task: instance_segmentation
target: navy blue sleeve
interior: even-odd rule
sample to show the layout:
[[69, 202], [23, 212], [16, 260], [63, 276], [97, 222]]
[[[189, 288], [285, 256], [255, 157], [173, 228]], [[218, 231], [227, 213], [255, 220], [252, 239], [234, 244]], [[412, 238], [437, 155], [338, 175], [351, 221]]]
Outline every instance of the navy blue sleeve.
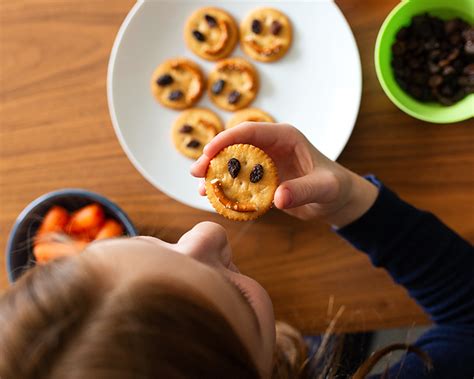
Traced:
[[474, 247], [446, 226], [431, 213], [419, 210], [403, 201], [373, 177], [366, 178], [379, 187], [379, 194], [374, 204], [364, 215], [354, 222], [338, 230], [337, 233], [358, 249], [367, 254], [374, 266], [386, 269], [394, 280], [405, 287], [410, 294], [430, 316], [436, 325], [418, 340], [415, 344], [429, 354], [433, 360], [434, 370], [427, 374], [422, 363], [415, 354], [409, 353], [396, 365], [390, 369], [390, 377], [407, 378], [474, 378]]

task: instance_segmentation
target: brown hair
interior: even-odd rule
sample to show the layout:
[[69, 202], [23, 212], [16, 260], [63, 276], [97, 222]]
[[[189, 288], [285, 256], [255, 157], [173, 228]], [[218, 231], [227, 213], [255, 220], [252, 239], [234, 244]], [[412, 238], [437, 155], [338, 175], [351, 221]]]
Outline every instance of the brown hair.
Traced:
[[[240, 339], [226, 319], [209, 303], [200, 297], [188, 295], [157, 282], [139, 281], [126, 287], [112, 288], [105, 283], [99, 271], [80, 256], [61, 259], [44, 266], [35, 267], [23, 276], [0, 300], [0, 379], [65, 379], [102, 378], [106, 379], [157, 378], [177, 379], [186, 378], [241, 378], [246, 379], [261, 378], [255, 364]], [[321, 354], [319, 350], [312, 359], [307, 359], [307, 348], [299, 332], [287, 324], [276, 323], [277, 340], [272, 377], [282, 379], [333, 377], [340, 349], [335, 348], [331, 354]], [[393, 348], [388, 347], [362, 365], [353, 378], [364, 378], [376, 362]], [[319, 365], [318, 359], [324, 364], [317, 374], [313, 369]], [[327, 350], [327, 344], [323, 343], [320, 349]], [[408, 348], [404, 345], [395, 348]], [[430, 357], [422, 356], [425, 361]]]
[[259, 378], [258, 372], [249, 354], [230, 325], [212, 306], [199, 299], [188, 299], [171, 288], [143, 281], [134, 283], [124, 289], [110, 289], [103, 285], [100, 274], [80, 257], [62, 259], [41, 267], [36, 267], [22, 277], [0, 300], [0, 375], [1, 379], [84, 378], [214, 378]]

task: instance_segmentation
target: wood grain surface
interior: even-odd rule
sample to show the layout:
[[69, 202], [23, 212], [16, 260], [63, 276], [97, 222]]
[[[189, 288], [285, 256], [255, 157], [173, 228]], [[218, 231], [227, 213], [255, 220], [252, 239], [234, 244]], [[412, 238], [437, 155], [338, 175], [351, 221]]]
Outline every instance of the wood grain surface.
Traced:
[[[244, 224], [227, 221], [218, 216], [192, 209], [168, 198], [142, 178], [126, 158], [115, 137], [109, 117], [106, 99], [106, 73], [109, 54], [118, 29], [134, 0], [1, 0], [0, 5], [0, 247], [4, 249], [10, 228], [19, 212], [32, 200], [45, 192], [66, 187], [81, 187], [101, 193], [122, 206], [142, 231], [175, 242], [181, 234], [198, 222], [208, 220], [219, 222], [227, 228], [234, 248], [235, 259], [241, 270], [261, 282], [268, 290], [273, 299], [277, 318], [288, 321], [307, 332], [322, 331], [341, 305], [346, 307], [338, 324], [341, 330], [352, 331], [428, 323], [428, 319], [401, 287], [395, 286], [384, 271], [372, 268], [367, 258], [338, 238], [322, 223], [297, 221], [275, 210], [258, 221]], [[470, 241], [474, 241], [474, 203], [473, 199], [474, 169], [474, 137], [472, 121], [448, 125], [433, 125], [416, 120], [398, 110], [384, 94], [376, 78], [373, 61], [375, 38], [382, 21], [399, 0], [338, 0], [338, 4], [352, 27], [361, 53], [364, 88], [360, 112], [353, 135], [339, 161], [359, 173], [375, 172], [386, 184], [415, 205], [430, 210]], [[0, 289], [8, 288], [3, 255], [0, 264]]]

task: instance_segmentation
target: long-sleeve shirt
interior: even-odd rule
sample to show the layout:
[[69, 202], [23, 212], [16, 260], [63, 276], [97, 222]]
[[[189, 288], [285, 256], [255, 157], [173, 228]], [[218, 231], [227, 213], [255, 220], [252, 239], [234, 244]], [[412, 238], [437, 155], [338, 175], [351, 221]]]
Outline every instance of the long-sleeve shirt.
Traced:
[[429, 315], [435, 325], [417, 340], [414, 345], [420, 348], [431, 357], [434, 368], [429, 373], [420, 358], [415, 353], [408, 353], [396, 364], [390, 368], [388, 378], [474, 379], [474, 247], [446, 226], [433, 214], [418, 209], [406, 203], [370, 175], [367, 179], [379, 187], [379, 194], [374, 204], [362, 217], [336, 232], [359, 250], [367, 254], [374, 266], [386, 269], [395, 282], [405, 287], [410, 295]]

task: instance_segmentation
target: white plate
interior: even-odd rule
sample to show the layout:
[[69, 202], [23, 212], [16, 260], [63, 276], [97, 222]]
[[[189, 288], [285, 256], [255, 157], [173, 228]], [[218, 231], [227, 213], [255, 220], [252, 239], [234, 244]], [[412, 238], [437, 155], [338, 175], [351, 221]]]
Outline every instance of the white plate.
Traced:
[[[115, 40], [109, 63], [107, 88], [110, 113], [117, 137], [128, 157], [142, 175], [156, 187], [171, 197], [193, 207], [211, 211], [212, 207], [206, 199], [197, 194], [197, 180], [189, 175], [190, 160], [180, 155], [173, 147], [170, 136], [170, 128], [178, 112], [164, 108], [156, 102], [150, 91], [149, 84], [152, 72], [159, 63], [168, 58], [178, 56], [187, 56], [198, 62], [205, 71], [209, 72], [214, 64], [196, 56], [186, 48], [182, 34], [185, 21], [194, 10], [203, 6], [217, 6], [226, 9], [240, 22], [248, 12], [258, 6], [272, 6], [281, 10], [290, 17], [294, 30], [294, 38], [292, 46], [286, 56], [278, 62], [265, 64], [252, 61], [259, 71], [261, 82], [261, 89], [253, 105], [269, 112], [280, 122], [286, 122], [298, 127], [319, 150], [331, 159], [336, 159], [348, 141], [358, 113], [361, 95], [361, 65], [356, 43], [349, 26], [335, 3], [331, 0], [309, 1], [278, 1], [256, 2], [252, 1], [145, 0], [137, 2], [124, 21]], [[226, 121], [232, 114], [217, 109], [204, 95], [198, 106], [210, 107]], [[233, 56], [245, 56], [240, 49], [236, 49]]]

